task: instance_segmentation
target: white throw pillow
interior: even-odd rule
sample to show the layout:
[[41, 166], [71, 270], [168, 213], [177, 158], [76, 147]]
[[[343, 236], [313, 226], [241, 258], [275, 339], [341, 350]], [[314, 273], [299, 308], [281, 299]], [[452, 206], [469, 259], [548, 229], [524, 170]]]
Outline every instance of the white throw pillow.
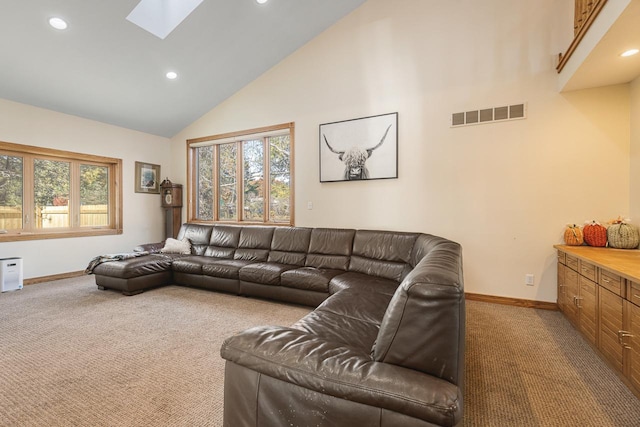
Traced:
[[177, 240], [172, 238], [167, 238], [164, 246], [161, 250], [161, 253], [184, 254], [191, 254], [191, 243], [186, 237], [181, 240]]

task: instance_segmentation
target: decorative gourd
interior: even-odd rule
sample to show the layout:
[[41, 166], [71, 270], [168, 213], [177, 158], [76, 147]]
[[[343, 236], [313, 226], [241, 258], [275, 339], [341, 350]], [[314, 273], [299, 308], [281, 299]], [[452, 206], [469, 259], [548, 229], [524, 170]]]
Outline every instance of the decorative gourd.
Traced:
[[630, 221], [620, 217], [612, 222], [614, 223], [608, 227], [607, 234], [609, 246], [613, 248], [626, 249], [633, 249], [637, 248], [640, 242], [640, 235], [637, 228], [626, 221]]
[[565, 230], [564, 235], [564, 240], [567, 245], [578, 246], [584, 243], [583, 233], [579, 226], [575, 224], [569, 224]]
[[586, 224], [583, 228], [583, 232], [584, 240], [588, 245], [598, 247], [605, 247], [607, 243], [607, 229], [602, 225], [595, 221]]

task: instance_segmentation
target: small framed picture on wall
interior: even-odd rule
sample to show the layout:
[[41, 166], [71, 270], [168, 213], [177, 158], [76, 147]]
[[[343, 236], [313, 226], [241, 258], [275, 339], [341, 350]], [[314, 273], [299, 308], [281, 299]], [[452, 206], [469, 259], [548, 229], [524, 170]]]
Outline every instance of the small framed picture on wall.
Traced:
[[159, 194], [160, 190], [159, 177], [161, 176], [160, 165], [158, 165], [135, 161], [135, 192], [142, 193]]

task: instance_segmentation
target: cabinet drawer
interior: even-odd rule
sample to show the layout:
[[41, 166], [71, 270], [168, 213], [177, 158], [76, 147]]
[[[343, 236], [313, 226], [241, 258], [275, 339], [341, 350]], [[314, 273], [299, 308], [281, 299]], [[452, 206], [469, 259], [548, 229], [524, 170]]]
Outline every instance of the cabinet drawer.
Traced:
[[607, 270], [601, 269], [600, 274], [600, 279], [598, 282], [600, 285], [614, 293], [619, 296], [624, 297], [625, 291], [624, 283], [625, 283], [623, 278], [616, 274]]
[[557, 256], [558, 263], [562, 264], [566, 264], [565, 252], [558, 251]]
[[578, 271], [578, 259], [575, 257], [571, 255], [567, 254], [565, 254], [565, 257], [566, 265], [570, 268], [576, 271]]
[[580, 260], [579, 263], [579, 270], [578, 270], [581, 275], [589, 279], [594, 282], [598, 281], [597, 280], [596, 273], [596, 268], [593, 264]]
[[636, 282], [629, 281], [627, 297], [626, 299], [630, 301], [632, 303], [640, 307], [640, 284]]

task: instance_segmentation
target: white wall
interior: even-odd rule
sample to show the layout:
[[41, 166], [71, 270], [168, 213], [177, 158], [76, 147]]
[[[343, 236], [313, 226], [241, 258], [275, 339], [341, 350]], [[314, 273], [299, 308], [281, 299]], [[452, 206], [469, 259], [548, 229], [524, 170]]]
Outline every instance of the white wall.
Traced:
[[[564, 224], [594, 219], [603, 221], [629, 211], [629, 85], [557, 94], [556, 56], [569, 45], [573, 10], [553, 0], [525, 1], [501, 0], [481, 1], [371, 0], [171, 139], [176, 181], [186, 183], [185, 139], [292, 121], [296, 124], [295, 169], [296, 225], [386, 229], [426, 232], [457, 240], [464, 248], [466, 292], [547, 301], [556, 300], [555, 243], [560, 243]], [[398, 111], [399, 115], [399, 179], [362, 182], [318, 183], [318, 124]], [[451, 129], [449, 123], [450, 113], [526, 101], [529, 118], [523, 120]], [[534, 287], [524, 286], [525, 273], [535, 274]], [[313, 201], [314, 210], [306, 210], [307, 201]]]
[[630, 115], [630, 173], [630, 213], [632, 221], [637, 225], [640, 224], [640, 78], [636, 78], [630, 85], [630, 96], [631, 100]]
[[158, 241], [164, 238], [163, 212], [160, 206], [160, 195], [134, 193], [134, 161], [141, 161], [161, 165], [161, 174], [171, 176], [170, 151], [168, 139], [30, 106], [0, 99], [0, 141], [44, 147], [123, 159], [123, 219], [124, 231], [122, 235], [10, 242], [0, 243], [0, 257], [22, 257], [25, 278], [32, 278], [83, 270], [91, 258], [100, 254], [128, 251], [140, 243]]

